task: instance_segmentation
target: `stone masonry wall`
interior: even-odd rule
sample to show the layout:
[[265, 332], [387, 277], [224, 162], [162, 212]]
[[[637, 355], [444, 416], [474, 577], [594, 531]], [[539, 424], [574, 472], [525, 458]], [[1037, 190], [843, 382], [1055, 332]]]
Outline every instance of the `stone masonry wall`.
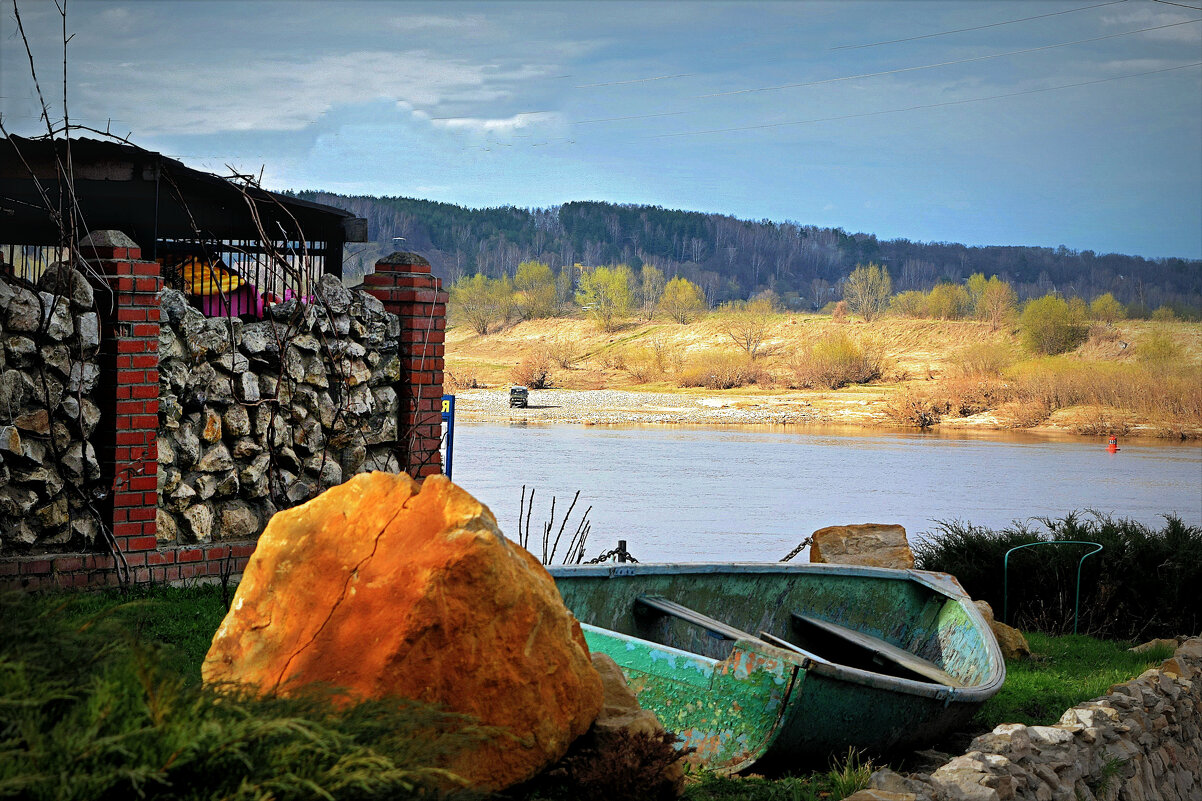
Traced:
[[91, 396], [100, 372], [95, 359], [100, 345], [100, 327], [92, 288], [80, 272], [55, 264], [42, 275], [36, 286], [8, 276], [0, 276], [0, 445], [0, 554], [90, 546], [98, 532], [98, 520], [91, 504], [100, 496], [100, 466], [90, 439], [100, 420], [100, 411]]
[[974, 740], [968, 752], [939, 767], [934, 773], [905, 776], [886, 769], [873, 774], [871, 788], [850, 796], [847, 801], [1077, 801], [1199, 801], [1202, 797], [1202, 638], [1193, 638], [1181, 645], [1171, 659], [1131, 681], [1113, 686], [1107, 695], [1067, 710], [1055, 726], [1002, 725]]
[[158, 447], [160, 501], [157, 532], [160, 543], [206, 543], [219, 540], [245, 540], [257, 536], [277, 509], [297, 506], [356, 473], [371, 470], [399, 472], [398, 420], [401, 362], [397, 352], [401, 321], [373, 296], [345, 289], [335, 276], [324, 276], [309, 302], [291, 300], [269, 308], [269, 319], [259, 322], [203, 317], [178, 291], [164, 290], [161, 296], [162, 321], [159, 338], [160, 425]]

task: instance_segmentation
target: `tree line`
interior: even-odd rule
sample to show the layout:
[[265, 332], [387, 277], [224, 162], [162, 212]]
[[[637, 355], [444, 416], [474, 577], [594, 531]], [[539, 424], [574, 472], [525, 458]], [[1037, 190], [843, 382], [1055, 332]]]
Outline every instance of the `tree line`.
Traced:
[[[711, 310], [699, 285], [681, 276], [670, 278], [656, 266], [645, 263], [637, 270], [626, 264], [591, 267], [578, 263], [555, 270], [545, 262], [529, 261], [520, 263], [513, 277], [493, 278], [480, 272], [460, 279], [449, 288], [451, 317], [482, 336], [520, 320], [586, 315], [608, 332], [633, 319], [649, 321], [659, 318], [686, 324]], [[1085, 340], [1090, 323], [1110, 325], [1129, 316], [1129, 309], [1108, 292], [1087, 300], [1051, 293], [1021, 302], [1012, 284], [996, 276], [974, 273], [960, 283], [942, 282], [927, 292], [912, 289], [894, 294], [891, 273], [882, 265], [871, 263], [855, 267], [841, 284], [841, 300], [829, 302], [823, 309], [838, 319], [854, 313], [870, 322], [884, 315], [949, 320], [971, 319], [988, 323], [993, 330], [1017, 324], [1027, 347], [1035, 352], [1053, 354], [1070, 350]], [[747, 300], [731, 300], [717, 307], [729, 337], [754, 360], [773, 316], [784, 308], [781, 297], [768, 288]], [[1165, 304], [1146, 316], [1161, 321], [1176, 319], [1175, 309]]]
[[375, 258], [398, 247], [423, 253], [447, 285], [477, 274], [496, 279], [516, 279], [520, 265], [534, 260], [556, 266], [582, 264], [590, 267], [625, 264], [635, 273], [649, 263], [669, 278], [682, 277], [699, 287], [709, 308], [772, 291], [787, 308], [816, 310], [842, 298], [846, 279], [856, 266], [875, 262], [889, 270], [895, 292], [929, 292], [942, 284], [960, 285], [973, 274], [994, 275], [1011, 286], [1020, 301], [1051, 294], [1089, 299], [1109, 293], [1138, 317], [1166, 305], [1180, 317], [1194, 317], [1202, 308], [1202, 261], [1177, 258], [1154, 259], [1065, 248], [999, 246], [971, 247], [955, 243], [922, 243], [905, 239], [879, 240], [877, 236], [792, 222], [748, 221], [724, 215], [595, 202], [575, 202], [542, 209], [497, 208], [469, 209], [450, 204], [402, 197], [349, 196], [320, 192], [300, 192], [296, 196], [340, 207], [367, 219], [373, 242], [348, 258], [348, 270], [363, 272]]

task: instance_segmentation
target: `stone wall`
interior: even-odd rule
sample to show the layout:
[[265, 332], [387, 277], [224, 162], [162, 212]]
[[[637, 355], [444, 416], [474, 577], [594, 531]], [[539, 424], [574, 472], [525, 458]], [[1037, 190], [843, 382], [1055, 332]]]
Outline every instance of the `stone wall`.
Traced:
[[1197, 801], [1202, 798], [1202, 637], [1181, 644], [1173, 658], [1133, 680], [1113, 687], [1107, 695], [1069, 709], [1055, 726], [1002, 725], [972, 741], [969, 751], [928, 774], [902, 775], [886, 769], [873, 774], [871, 788], [849, 797], [847, 801], [1007, 801], [1011, 799], [1042, 801]]
[[278, 304], [262, 323], [209, 319], [188, 308], [180, 294], [164, 291], [159, 264], [142, 259], [140, 247], [121, 231], [97, 231], [80, 241], [81, 273], [45, 277], [39, 286], [0, 278], [0, 588], [77, 587], [169, 582], [241, 573], [271, 512], [303, 501], [356, 472], [379, 469], [422, 477], [441, 472], [440, 429], [446, 294], [420, 255], [398, 252], [378, 261], [366, 292], [346, 290], [335, 277], [323, 278], [310, 298]]
[[100, 326], [92, 288], [81, 273], [55, 264], [33, 285], [16, 278], [0, 275], [0, 454], [0, 554], [39, 549], [88, 547], [96, 537], [99, 522], [91, 504], [104, 492], [100, 485], [101, 470], [91, 440], [102, 413], [91, 397], [100, 373], [96, 358], [100, 343]]
[[161, 542], [205, 543], [217, 540], [243, 540], [256, 537], [276, 510], [298, 505], [356, 473], [370, 470], [401, 471], [398, 420], [401, 363], [397, 348], [401, 321], [373, 296], [344, 288], [337, 277], [326, 275], [307, 302], [292, 300], [270, 307], [268, 319], [258, 322], [205, 317], [176, 290], [163, 290], [160, 304], [162, 317], [159, 339], [160, 424], [158, 447], [160, 501], [156, 534]]

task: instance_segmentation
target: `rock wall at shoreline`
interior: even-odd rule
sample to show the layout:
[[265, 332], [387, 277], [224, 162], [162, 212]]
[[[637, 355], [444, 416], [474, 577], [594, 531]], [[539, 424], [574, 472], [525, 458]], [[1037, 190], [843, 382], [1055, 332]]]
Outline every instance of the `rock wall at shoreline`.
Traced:
[[270, 307], [268, 319], [256, 322], [205, 317], [174, 290], [162, 291], [159, 348], [160, 398], [158, 448], [160, 501], [157, 534], [161, 543], [196, 543], [257, 537], [276, 510], [298, 505], [357, 473], [372, 470], [400, 472], [397, 450], [401, 363], [398, 353], [399, 319], [372, 295], [346, 290], [335, 276], [322, 276], [312, 302], [287, 301]]
[[1108, 694], [1067, 710], [1055, 726], [1002, 725], [974, 740], [968, 751], [928, 774], [902, 775], [887, 769], [874, 773], [869, 789], [848, 797], [847, 801], [1103, 801], [1197, 801], [1202, 798], [1202, 638], [1196, 637], [1182, 644], [1171, 659], [1126, 683], [1113, 686]]

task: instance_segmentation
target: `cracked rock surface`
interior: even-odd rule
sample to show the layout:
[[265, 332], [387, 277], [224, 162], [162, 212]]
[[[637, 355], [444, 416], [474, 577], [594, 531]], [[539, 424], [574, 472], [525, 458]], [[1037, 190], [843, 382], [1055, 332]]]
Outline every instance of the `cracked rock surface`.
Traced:
[[371, 473], [358, 475], [301, 506], [277, 513], [263, 533], [201, 670], [206, 683], [235, 682], [263, 693], [285, 692], [317, 682], [337, 687], [358, 698], [403, 697], [438, 704], [514, 735], [478, 744], [473, 752], [457, 754], [447, 767], [482, 788], [498, 789], [526, 780], [564, 754], [572, 741], [586, 731], [602, 707], [602, 688], [577, 621], [563, 605], [552, 578], [533, 556], [502, 535], [490, 510], [441, 475], [418, 484], [405, 474]]

